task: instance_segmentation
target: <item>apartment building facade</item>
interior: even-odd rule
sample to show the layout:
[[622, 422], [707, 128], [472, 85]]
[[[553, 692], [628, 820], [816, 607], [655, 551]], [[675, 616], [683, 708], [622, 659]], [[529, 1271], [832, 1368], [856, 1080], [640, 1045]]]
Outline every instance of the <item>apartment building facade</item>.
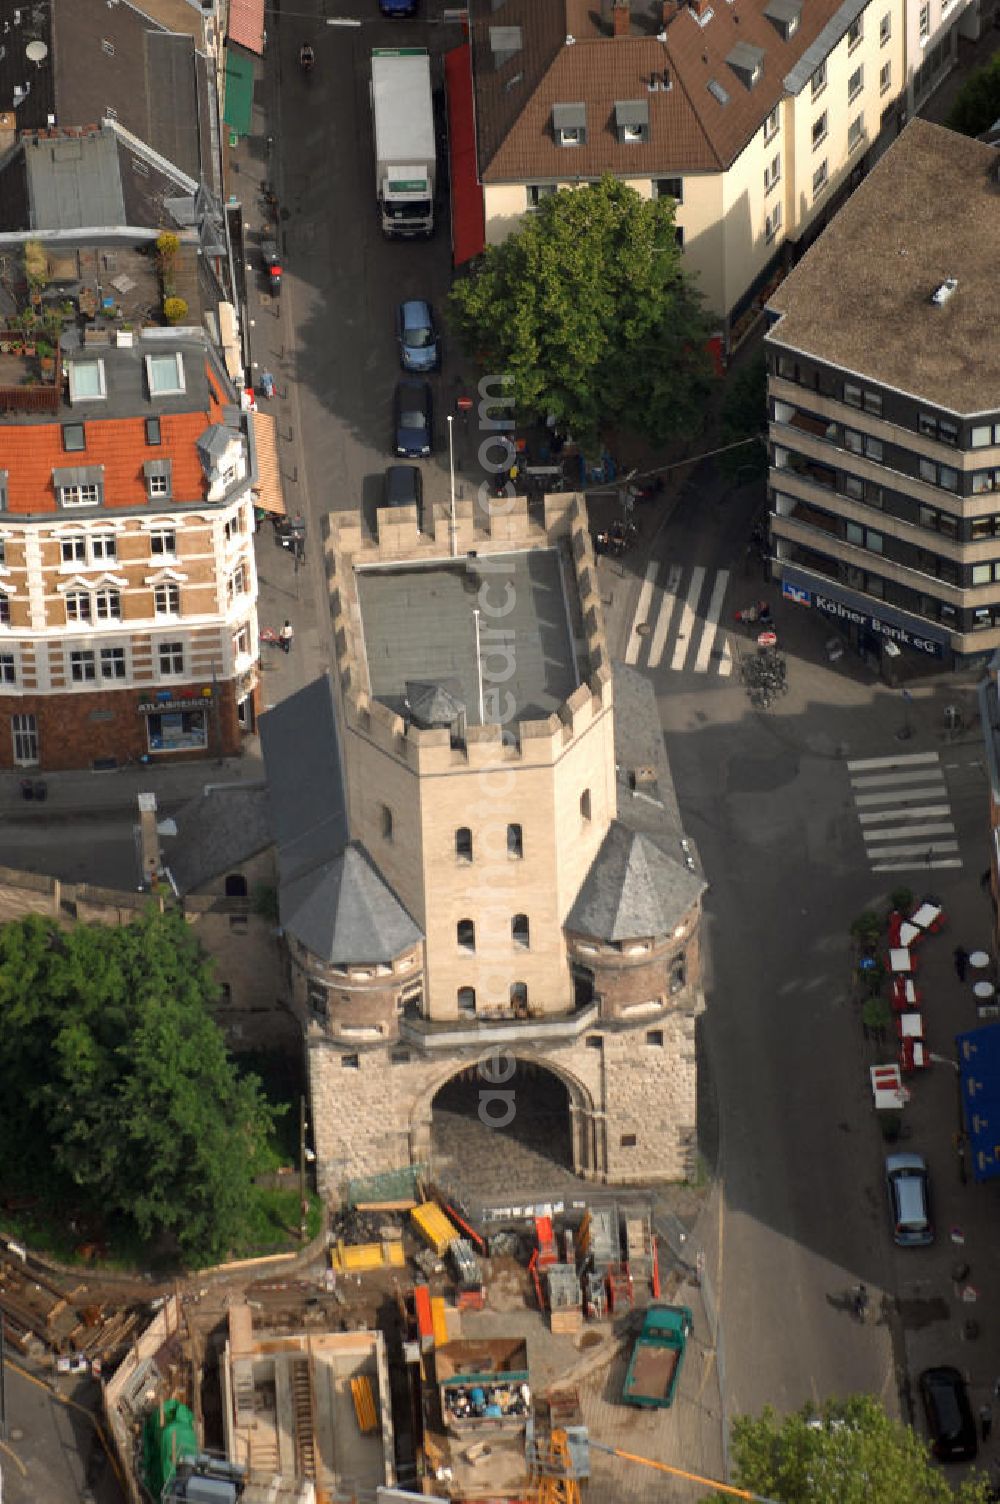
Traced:
[[645, 196], [672, 199], [679, 242], [707, 302], [735, 343], [760, 309], [760, 294], [828, 218], [899, 128], [906, 89], [905, 0], [824, 0], [806, 6], [798, 0], [694, 0], [690, 5], [615, 5], [611, 28], [582, 3], [536, 7], [523, 0], [506, 0], [498, 7], [481, 0], [471, 38], [477, 138], [487, 243], [499, 242], [550, 193], [614, 174]]
[[938, 667], [982, 663], [1000, 646], [1000, 370], [992, 333], [998, 303], [992, 251], [1000, 224], [1000, 156], [996, 149], [917, 119], [911, 122], [854, 196], [771, 298], [767, 348], [771, 459], [769, 478], [772, 568], [787, 597], [830, 617], [866, 655]]
[[[351, 513], [331, 516], [328, 561], [336, 651], [336, 712], [325, 680], [267, 713], [260, 723], [278, 852], [280, 916], [291, 962], [294, 1002], [305, 1032], [320, 1182], [332, 1190], [342, 1178], [429, 1159], [434, 1098], [448, 1083], [500, 1051], [510, 1092], [546, 1089], [566, 1097], [574, 1169], [596, 1180], [673, 1179], [689, 1173], [696, 1153], [694, 1022], [700, 1003], [700, 915], [704, 883], [681, 836], [651, 688], [628, 669], [612, 675], [582, 497], [546, 497], [543, 526], [517, 498], [510, 513], [477, 523], [471, 502], [457, 503], [454, 535], [446, 507], [420, 530], [414, 509], [378, 512], [375, 540]], [[281, 776], [294, 757], [297, 778]]]
[[0, 766], [42, 770], [114, 765], [147, 756], [151, 759], [238, 755], [243, 730], [253, 727], [258, 653], [251, 483], [256, 473], [252, 415], [240, 411], [225, 373], [201, 330], [149, 328], [139, 332], [64, 333], [50, 383], [36, 380], [37, 357], [0, 338], [0, 402], [4, 411], [0, 443]]

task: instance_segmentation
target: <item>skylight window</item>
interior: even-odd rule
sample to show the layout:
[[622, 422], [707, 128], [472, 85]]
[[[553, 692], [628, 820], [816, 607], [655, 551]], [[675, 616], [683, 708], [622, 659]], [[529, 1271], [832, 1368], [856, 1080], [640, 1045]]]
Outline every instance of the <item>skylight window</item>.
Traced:
[[146, 356], [147, 379], [151, 396], [162, 396], [183, 393], [185, 389], [183, 365], [182, 357], [178, 351], [162, 354]]
[[70, 403], [86, 400], [103, 400], [106, 395], [104, 364], [100, 359], [70, 362], [69, 369]]

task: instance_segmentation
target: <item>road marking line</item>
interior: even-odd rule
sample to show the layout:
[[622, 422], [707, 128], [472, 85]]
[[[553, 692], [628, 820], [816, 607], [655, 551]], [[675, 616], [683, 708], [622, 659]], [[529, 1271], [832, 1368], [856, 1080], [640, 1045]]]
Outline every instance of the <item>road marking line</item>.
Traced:
[[934, 762], [939, 761], [939, 754], [931, 752], [896, 756], [848, 761], [846, 765], [851, 772], [869, 769], [885, 768]]
[[644, 580], [641, 588], [625, 656], [626, 665], [633, 665], [637, 663], [643, 639], [637, 628], [646, 621], [648, 613], [656, 577], [660, 566], [658, 561], [650, 561], [647, 566]]
[[957, 840], [931, 840], [925, 844], [913, 846], [904, 846], [881, 849], [871, 854], [879, 857], [900, 856], [926, 857], [928, 853], [935, 855], [953, 852], [959, 850], [959, 844]]
[[731, 675], [733, 670], [733, 657], [729, 638], [725, 637], [724, 643], [718, 669], [719, 676], [727, 677]]
[[670, 667], [676, 671], [682, 669], [690, 646], [690, 639], [694, 623], [696, 619], [695, 608], [702, 589], [706, 571], [703, 566], [695, 566], [692, 570], [691, 584], [682, 611], [678, 631], [678, 638]]
[[887, 791], [876, 794], [864, 794], [855, 796], [855, 802], [857, 806], [862, 807], [880, 804], [898, 803], [918, 798], [939, 798], [947, 792], [946, 786], [943, 781], [937, 784], [921, 788], [898, 791]]
[[712, 649], [718, 628], [718, 621], [729, 578], [729, 570], [718, 570], [715, 582], [710, 599], [700, 643], [694, 665], [694, 670], [701, 673], [708, 672]]
[[950, 815], [950, 805], [946, 804], [921, 806], [904, 810], [898, 809], [884, 810], [876, 812], [859, 812], [858, 817], [861, 826], [893, 820], [907, 820], [918, 818], [946, 816]]
[[898, 785], [919, 782], [933, 776], [927, 768], [908, 771], [900, 770], [865, 776], [851, 776], [852, 788], [859, 791], [863, 789], [874, 788], [880, 785]]
[[[955, 827], [952, 822], [946, 823], [908, 826], [886, 831], [886, 830], [863, 832], [866, 846], [870, 849], [878, 844], [909, 838], [946, 834], [955, 834]], [[886, 851], [880, 851], [872, 854], [884, 855]]]
[[950, 858], [939, 860], [932, 860], [929, 864], [925, 861], [916, 863], [883, 863], [873, 865], [871, 871], [876, 872], [911, 871], [915, 865], [934, 869], [953, 868], [959, 868], [963, 865], [961, 858]]
[[682, 572], [682, 566], [675, 563], [670, 566], [651, 643], [648, 664], [650, 668], [657, 668], [661, 661], [676, 600]]

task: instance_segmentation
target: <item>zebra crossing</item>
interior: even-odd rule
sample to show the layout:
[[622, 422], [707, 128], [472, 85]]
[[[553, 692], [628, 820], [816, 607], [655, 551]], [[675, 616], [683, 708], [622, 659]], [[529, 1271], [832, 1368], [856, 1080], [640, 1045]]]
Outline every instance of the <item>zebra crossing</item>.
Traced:
[[628, 665], [653, 669], [660, 667], [670, 648], [668, 663], [671, 671], [682, 671], [686, 667], [697, 673], [715, 672], [726, 678], [733, 672], [733, 656], [728, 637], [719, 627], [721, 612], [729, 580], [729, 570], [716, 570], [702, 610], [702, 599], [709, 573], [703, 566], [690, 566], [690, 574], [685, 581], [685, 566], [675, 562], [666, 567], [661, 561], [650, 561], [645, 572], [625, 651], [625, 661]]
[[891, 872], [933, 868], [956, 868], [962, 865], [943, 772], [937, 752], [922, 753], [856, 760], [847, 762], [853, 798], [868, 859], [874, 872]]

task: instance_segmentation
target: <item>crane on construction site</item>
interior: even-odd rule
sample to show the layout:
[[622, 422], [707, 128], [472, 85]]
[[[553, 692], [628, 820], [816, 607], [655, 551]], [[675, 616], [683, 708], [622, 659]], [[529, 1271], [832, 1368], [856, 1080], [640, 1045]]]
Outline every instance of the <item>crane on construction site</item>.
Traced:
[[[545, 1441], [536, 1445], [533, 1463], [533, 1490], [531, 1496], [533, 1504], [581, 1504], [580, 1477], [572, 1461], [568, 1433], [562, 1428], [553, 1428]], [[748, 1490], [675, 1466], [651, 1459], [591, 1439], [587, 1442], [590, 1448], [612, 1456], [620, 1460], [645, 1466], [681, 1479], [712, 1488], [720, 1493], [756, 1504], [776, 1504], [772, 1500]]]

